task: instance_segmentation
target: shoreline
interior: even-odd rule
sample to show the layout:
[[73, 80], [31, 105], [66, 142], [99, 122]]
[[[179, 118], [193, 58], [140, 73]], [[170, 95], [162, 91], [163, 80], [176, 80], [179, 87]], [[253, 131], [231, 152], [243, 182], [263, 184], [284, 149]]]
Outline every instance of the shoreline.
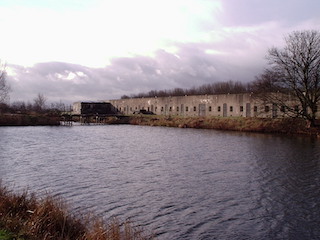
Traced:
[[[140, 115], [115, 116], [104, 118], [103, 122], [96, 123], [94, 118], [85, 124], [128, 124], [133, 125], [156, 126], [170, 127], [187, 128], [210, 129], [218, 130], [261, 133], [274, 133], [290, 135], [301, 135], [320, 138], [320, 127], [309, 127], [306, 120], [298, 118], [259, 118], [253, 117], [249, 118], [239, 117], [190, 117], [174, 116], [152, 115]], [[0, 116], [0, 126], [63, 126], [60, 122], [61, 116], [41, 114], [4, 114]], [[67, 124], [67, 126], [72, 126], [72, 124]]]
[[44, 114], [0, 114], [0, 126], [59, 126], [60, 124], [60, 116]]
[[[295, 118], [280, 118], [276, 119], [266, 118], [254, 118], [232, 117], [222, 118], [224, 117], [183, 117], [175, 116], [142, 115], [138, 116], [128, 116], [127, 124], [137, 125], [154, 126], [174, 127], [185, 128], [210, 129], [232, 131], [263, 133], [275, 133], [291, 135], [302, 135], [320, 138], [320, 128], [314, 127], [308, 127], [306, 120]], [[112, 124], [120, 124], [121, 122], [116, 121]]]

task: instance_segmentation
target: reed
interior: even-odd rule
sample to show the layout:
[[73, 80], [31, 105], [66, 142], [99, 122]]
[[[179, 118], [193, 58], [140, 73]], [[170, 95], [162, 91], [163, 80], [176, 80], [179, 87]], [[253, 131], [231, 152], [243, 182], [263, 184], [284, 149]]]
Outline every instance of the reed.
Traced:
[[253, 117], [249, 118], [239, 117], [192, 117], [170, 116], [155, 116], [130, 116], [128, 124], [138, 125], [161, 126], [171, 127], [190, 128], [213, 129], [235, 131], [252, 132], [271, 133], [294, 134], [311, 135], [320, 137], [320, 128], [313, 127], [310, 128], [305, 120], [300, 118], [277, 118], [273, 119], [269, 118], [257, 118]]
[[10, 191], [0, 183], [0, 239], [19, 239], [24, 240], [28, 239], [59, 240], [141, 240], [154, 239], [153, 235], [147, 235], [141, 228], [135, 227], [129, 222], [122, 223], [115, 218], [111, 219], [109, 222], [105, 222], [99, 218], [90, 216], [87, 214], [80, 214], [76, 215], [71, 213], [63, 200], [48, 195], [41, 199], [37, 198], [34, 194], [30, 194], [26, 191], [19, 194]]

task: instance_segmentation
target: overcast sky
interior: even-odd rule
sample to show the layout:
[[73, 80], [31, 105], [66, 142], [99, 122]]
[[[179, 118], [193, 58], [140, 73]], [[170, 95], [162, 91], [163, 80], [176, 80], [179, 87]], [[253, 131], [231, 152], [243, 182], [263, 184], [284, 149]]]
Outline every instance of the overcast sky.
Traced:
[[18, 100], [32, 101], [38, 93], [44, 94], [50, 102], [62, 101], [67, 102], [90, 100], [104, 100], [120, 98], [124, 94], [129, 95], [152, 90], [169, 89], [178, 87], [187, 88], [204, 84], [230, 80], [247, 82], [253, 80], [267, 65], [265, 58], [268, 48], [275, 46], [282, 47], [284, 35], [296, 30], [320, 29], [320, 0], [314, 0], [133, 0], [0, 0], [0, 25], [2, 32], [0, 40], [0, 59], [7, 64], [8, 80], [12, 88], [11, 103]]

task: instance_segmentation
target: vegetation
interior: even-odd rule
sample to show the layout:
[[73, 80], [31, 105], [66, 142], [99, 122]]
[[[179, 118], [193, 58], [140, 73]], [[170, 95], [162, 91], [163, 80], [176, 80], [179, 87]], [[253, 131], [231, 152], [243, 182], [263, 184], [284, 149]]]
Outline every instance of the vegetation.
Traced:
[[143, 93], [135, 94], [131, 95], [130, 97], [125, 95], [120, 98], [124, 99], [129, 98], [158, 97], [178, 96], [193, 95], [218, 94], [235, 93], [244, 93], [251, 92], [254, 87], [254, 82], [248, 83], [237, 82], [231, 81], [226, 82], [220, 82], [202, 85], [198, 87], [194, 87], [189, 89], [176, 88], [172, 90], [153, 90], [147, 93]]
[[37, 113], [21, 114], [10, 114], [6, 113], [8, 114], [0, 114], [0, 126], [31, 126], [52, 125], [59, 125], [60, 123], [60, 116], [59, 114], [51, 113], [47, 113], [41, 114]]
[[115, 219], [111, 220], [109, 223], [105, 223], [100, 219], [83, 215], [76, 215], [69, 212], [65, 203], [61, 200], [48, 196], [42, 199], [37, 199], [35, 195], [24, 192], [20, 194], [13, 193], [0, 184], [0, 239], [12, 239], [35, 240], [41, 239], [44, 240], [62, 240], [66, 239], [71, 240], [134, 240], [140, 240], [153, 239], [153, 236], [144, 234], [141, 228], [135, 227], [129, 222], [121, 223]]
[[10, 87], [6, 81], [6, 75], [5, 66], [0, 60], [0, 105], [5, 102], [8, 98], [10, 89]]
[[48, 125], [59, 125], [62, 113], [71, 111], [71, 106], [66, 106], [63, 102], [53, 103], [49, 106], [46, 105], [46, 98], [43, 94], [39, 93], [35, 99], [33, 103], [21, 101], [16, 101], [10, 104], [4, 102], [0, 103], [0, 126], [25, 126]]
[[[189, 89], [184, 89], [178, 88], [171, 90], [162, 90], [158, 91], [154, 90], [147, 93], [142, 93], [135, 95], [131, 95], [132, 98], [151, 97], [181, 96], [188, 95], [222, 94], [230, 93], [254, 93], [256, 97], [277, 107], [289, 117], [299, 117], [307, 120], [311, 126], [315, 126], [317, 110], [320, 99], [320, 31], [311, 30], [309, 31], [294, 31], [285, 38], [285, 46], [281, 49], [274, 47], [269, 50], [267, 58], [271, 67], [267, 69], [253, 81], [248, 83], [234, 82], [232, 81], [207, 84]], [[130, 98], [127, 96], [122, 96], [122, 98]]]
[[10, 104], [9, 103], [9, 97], [10, 87], [6, 79], [6, 67], [0, 60], [0, 126], [3, 125], [9, 126], [10, 125], [48, 125], [57, 124], [57, 117], [59, 117], [62, 112], [70, 111], [72, 106], [67, 106], [61, 102], [53, 103], [52, 102], [50, 106], [46, 105], [47, 99], [42, 93], [38, 93], [38, 95], [33, 99], [33, 103], [21, 101], [16, 101]]
[[[256, 79], [261, 93], [271, 92], [283, 94], [262, 94], [266, 100], [277, 105], [282, 107], [289, 115], [301, 117], [308, 120], [313, 125], [315, 125], [316, 113], [318, 111], [317, 106], [320, 99], [320, 31], [297, 31], [288, 35], [285, 39], [285, 46], [283, 49], [271, 48], [268, 53], [268, 58], [270, 66], [267, 70]], [[288, 104], [288, 97], [291, 96], [299, 103], [300, 108]]]
[[[188, 89], [177, 88], [170, 90], [154, 90], [144, 93], [134, 94], [130, 96], [125, 95], [121, 97], [122, 99], [131, 98], [158, 97], [215, 94], [224, 94], [253, 93], [257, 97], [279, 109], [289, 117], [299, 117], [308, 121], [309, 125], [316, 126], [316, 116], [320, 99], [320, 31], [311, 30], [309, 31], [294, 31], [285, 38], [285, 46], [281, 49], [274, 47], [269, 50], [267, 58], [271, 67], [267, 69], [253, 81], [246, 83], [229, 81], [206, 84]], [[51, 109], [46, 106], [46, 97], [42, 94], [38, 94], [33, 103], [15, 102], [10, 105], [6, 104], [6, 100], [10, 89], [6, 81], [6, 74], [5, 67], [0, 61], [0, 113], [21, 114], [26, 114], [30, 115], [31, 112], [42, 113], [50, 111], [62, 112], [67, 110], [63, 103], [51, 105]]]
[[320, 132], [318, 128], [309, 128], [306, 121], [300, 118], [280, 118], [276, 119], [266, 118], [260, 118], [226, 117], [192, 117], [170, 116], [147, 116], [131, 116], [127, 119], [129, 124], [137, 125], [160, 126], [172, 127], [189, 128], [212, 129], [221, 130], [238, 131], [249, 132], [272, 133], [295, 134], [300, 134], [316, 136], [320, 136]]

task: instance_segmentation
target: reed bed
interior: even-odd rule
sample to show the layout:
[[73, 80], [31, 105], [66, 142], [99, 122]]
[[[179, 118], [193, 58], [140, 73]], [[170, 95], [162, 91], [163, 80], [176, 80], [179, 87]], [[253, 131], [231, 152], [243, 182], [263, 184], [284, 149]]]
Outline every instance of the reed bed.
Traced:
[[170, 116], [162, 116], [130, 116], [128, 124], [138, 125], [161, 126], [171, 127], [190, 128], [210, 129], [234, 131], [250, 132], [271, 133], [294, 134], [308, 135], [320, 137], [320, 127], [315, 128], [309, 127], [306, 121], [300, 118], [277, 118], [273, 119], [269, 118], [257, 118], [253, 117], [249, 118], [239, 117], [192, 117]]
[[130, 222], [120, 222], [116, 217], [105, 223], [102, 219], [86, 214], [75, 214], [71, 213], [63, 200], [48, 195], [40, 199], [35, 196], [35, 194], [30, 194], [26, 191], [19, 193], [14, 193], [0, 183], [0, 240], [12, 239], [23, 240], [104, 240], [144, 240], [155, 239], [152, 234], [146, 234], [140, 227], [136, 227]]

